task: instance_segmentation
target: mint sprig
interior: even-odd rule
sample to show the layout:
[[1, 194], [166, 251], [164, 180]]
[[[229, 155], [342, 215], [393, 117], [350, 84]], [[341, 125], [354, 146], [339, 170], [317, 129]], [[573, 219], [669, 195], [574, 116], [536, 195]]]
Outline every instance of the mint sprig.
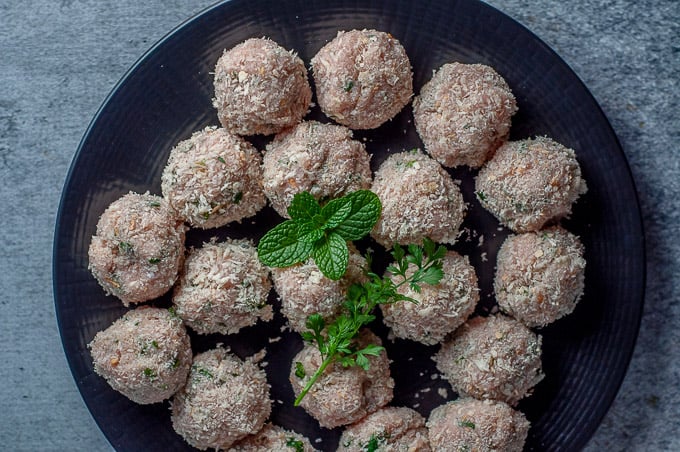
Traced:
[[287, 267], [306, 260], [312, 256], [321, 272], [327, 277], [333, 280], [338, 280], [346, 273], [349, 253], [346, 241], [358, 240], [369, 233], [379, 218], [382, 206], [377, 195], [367, 190], [359, 190], [339, 198], [332, 200], [323, 206], [307, 191], [295, 195], [288, 209], [290, 220], [285, 221], [266, 233], [258, 244], [258, 255], [261, 262], [269, 267]]

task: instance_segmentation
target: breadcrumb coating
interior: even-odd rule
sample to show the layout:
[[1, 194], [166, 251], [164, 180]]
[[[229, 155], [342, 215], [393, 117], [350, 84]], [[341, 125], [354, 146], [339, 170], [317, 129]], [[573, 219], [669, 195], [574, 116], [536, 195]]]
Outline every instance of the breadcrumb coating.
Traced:
[[423, 87], [413, 102], [414, 120], [417, 131], [423, 142], [428, 153], [445, 167], [453, 167], [466, 165], [472, 168], [479, 168], [508, 137], [511, 124], [511, 118], [517, 110], [516, 101], [507, 83], [493, 68], [480, 64], [451, 63], [443, 65]]
[[238, 135], [269, 135], [277, 133], [300, 122], [310, 106], [312, 95], [304, 62], [292, 51], [288, 51], [268, 38], [252, 38], [224, 52], [215, 65], [214, 83], [215, 97], [212, 103], [217, 110], [218, 118], [223, 127]]
[[529, 327], [543, 327], [569, 314], [574, 310], [584, 291], [586, 262], [583, 257], [584, 248], [577, 236], [558, 226], [539, 231], [509, 236], [499, 250], [494, 281], [494, 288], [496, 299], [501, 310], [521, 321]]
[[311, 61], [318, 102], [323, 112], [335, 121], [352, 129], [374, 129], [392, 118], [407, 105], [413, 94], [413, 76], [410, 62], [405, 50], [398, 40], [383, 31], [362, 30], [341, 31], [313, 57]]
[[476, 192], [481, 205], [493, 214], [503, 224], [516, 232], [527, 232], [540, 230], [548, 222], [562, 218], [570, 214], [572, 205], [578, 197], [587, 191], [586, 183], [581, 176], [581, 170], [574, 151], [546, 137], [507, 142], [498, 149], [493, 157], [480, 171], [476, 179]]

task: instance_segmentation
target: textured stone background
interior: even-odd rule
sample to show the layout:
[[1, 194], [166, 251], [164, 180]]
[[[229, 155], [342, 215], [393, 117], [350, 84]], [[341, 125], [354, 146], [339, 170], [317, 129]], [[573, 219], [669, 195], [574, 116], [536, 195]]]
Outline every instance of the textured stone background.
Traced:
[[[25, 2], [0, 0], [0, 218], [5, 237], [0, 248], [0, 383], [0, 444], [8, 450], [106, 450], [111, 449], [88, 413], [67, 367], [56, 324], [51, 288], [51, 245], [60, 192], [71, 160], [88, 123], [112, 87], [128, 69], [152, 44], [181, 22], [210, 4], [212, 0], [29, 0]], [[587, 450], [680, 450], [677, 421], [680, 417], [680, 367], [677, 348], [680, 343], [680, 284], [676, 276], [680, 261], [680, 148], [680, 95], [674, 86], [680, 79], [680, 3], [675, 0], [646, 1], [620, 0], [534, 1], [494, 0], [489, 2], [525, 25], [561, 55], [591, 90], [609, 118], [623, 146], [637, 184], [645, 222], [648, 251], [648, 281], [643, 321], [633, 360], [618, 397]]]

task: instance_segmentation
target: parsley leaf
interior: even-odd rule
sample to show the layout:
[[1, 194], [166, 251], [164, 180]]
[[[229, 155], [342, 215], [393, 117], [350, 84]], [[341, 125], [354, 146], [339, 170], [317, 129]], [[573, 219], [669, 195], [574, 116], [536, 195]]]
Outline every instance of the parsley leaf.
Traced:
[[[323, 360], [320, 366], [310, 378], [295, 400], [296, 407], [329, 365], [336, 362], [344, 366], [358, 366], [364, 369], [369, 369], [371, 356], [377, 356], [385, 349], [381, 346], [371, 343], [358, 350], [354, 341], [361, 328], [374, 320], [373, 311], [377, 305], [393, 303], [400, 301], [417, 302], [397, 292], [400, 287], [406, 285], [419, 291], [420, 283], [437, 284], [443, 276], [442, 267], [442, 259], [446, 253], [446, 248], [442, 246], [436, 247], [434, 242], [425, 240], [423, 246], [407, 246], [408, 253], [402, 248], [395, 244], [392, 254], [396, 261], [394, 265], [389, 267], [387, 271], [402, 276], [394, 280], [388, 276], [382, 277], [367, 270], [368, 281], [360, 284], [353, 284], [348, 288], [343, 306], [344, 312], [328, 325], [318, 313], [309, 316], [306, 323], [308, 330], [302, 334], [304, 340], [316, 344]], [[415, 271], [407, 275], [408, 265], [415, 265]]]

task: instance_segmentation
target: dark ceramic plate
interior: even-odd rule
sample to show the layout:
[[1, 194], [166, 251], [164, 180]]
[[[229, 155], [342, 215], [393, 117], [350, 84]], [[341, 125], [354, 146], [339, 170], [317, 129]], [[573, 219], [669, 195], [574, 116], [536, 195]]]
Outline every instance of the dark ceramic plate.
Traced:
[[[527, 450], [576, 450], [588, 441], [614, 398], [625, 373], [637, 335], [643, 298], [644, 274], [643, 234], [636, 194], [627, 163], [610, 125], [588, 90], [563, 61], [531, 32], [497, 10], [474, 0], [446, 1], [297, 1], [233, 0], [210, 8], [171, 33], [145, 55], [119, 83], [91, 123], [75, 157], [63, 191], [55, 235], [54, 262], [54, 288], [56, 309], [64, 347], [75, 379], [88, 408], [112, 445], [119, 450], [178, 450], [189, 446], [172, 430], [167, 403], [141, 407], [125, 399], [94, 374], [86, 344], [125, 311], [120, 301], [106, 296], [87, 270], [87, 249], [98, 218], [108, 204], [129, 191], [160, 193], [160, 174], [172, 146], [218, 119], [211, 105], [213, 67], [221, 52], [248, 38], [266, 36], [295, 51], [307, 62], [340, 29], [373, 28], [390, 32], [404, 44], [414, 67], [416, 93], [442, 63], [454, 61], [490, 64], [507, 80], [518, 100], [519, 112], [513, 120], [512, 139], [545, 134], [576, 150], [589, 190], [564, 226], [579, 235], [587, 248], [586, 294], [573, 314], [543, 330], [545, 380], [519, 406], [532, 423]], [[222, 341], [243, 358], [266, 347], [269, 377], [274, 401], [273, 422], [308, 435], [319, 449], [334, 450], [340, 431], [323, 430], [300, 409], [291, 408], [292, 392], [287, 381], [290, 359], [302, 345], [296, 335], [279, 332], [284, 320], [278, 314], [273, 323], [256, 325], [233, 337], [192, 335], [194, 350], [203, 351]], [[436, 371], [429, 357], [437, 349], [401, 341], [387, 343], [397, 387], [393, 404], [411, 406], [427, 416], [432, 408], [457, 395], [442, 380], [430, 378]], [[482, 246], [472, 231], [453, 248], [470, 256], [480, 278], [482, 301], [477, 312], [484, 313], [493, 306], [491, 286], [496, 250], [507, 234], [476, 202], [473, 192], [473, 173], [460, 169], [451, 173], [459, 180], [470, 207], [465, 227], [485, 236]], [[412, 113], [409, 107], [389, 123], [374, 131], [357, 133], [367, 144], [375, 168], [389, 153], [422, 146], [412, 126]], [[212, 235], [256, 238], [280, 219], [268, 207], [252, 221], [213, 231], [188, 233], [188, 244], [197, 246]], [[168, 296], [152, 301], [157, 306], [168, 306]], [[377, 323], [374, 328], [383, 338], [387, 332]], [[281, 335], [283, 340], [270, 344], [267, 338]], [[315, 109], [309, 117], [319, 119], [323, 116]], [[265, 140], [256, 139], [255, 143], [261, 150]]]

